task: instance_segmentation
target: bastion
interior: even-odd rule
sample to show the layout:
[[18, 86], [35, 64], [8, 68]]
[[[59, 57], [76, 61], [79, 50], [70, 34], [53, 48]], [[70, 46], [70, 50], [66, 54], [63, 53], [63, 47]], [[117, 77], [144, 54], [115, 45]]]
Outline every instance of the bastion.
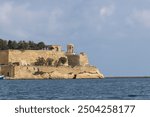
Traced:
[[79, 53], [81, 54], [76, 54], [74, 51], [74, 45], [72, 44], [68, 44], [67, 46], [67, 50], [66, 52], [62, 51], [61, 46], [59, 45], [51, 45], [41, 50], [10, 50], [12, 49], [6, 50], [0, 50], [0, 74], [5, 76], [6, 79], [69, 79], [88, 78], [104, 78], [103, 74], [95, 67], [89, 64], [89, 61], [87, 55], [83, 52]]

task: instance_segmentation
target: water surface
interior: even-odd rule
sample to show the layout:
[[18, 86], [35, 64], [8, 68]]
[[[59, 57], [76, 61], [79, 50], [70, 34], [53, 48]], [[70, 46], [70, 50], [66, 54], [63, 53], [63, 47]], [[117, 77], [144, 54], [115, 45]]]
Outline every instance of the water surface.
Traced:
[[148, 78], [108, 78], [104, 79], [84, 79], [56, 80], [0, 80], [0, 99], [46, 99], [50, 100], [63, 99], [67, 100], [68, 99], [78, 100], [87, 99], [95, 100], [98, 99], [107, 99], [114, 100], [131, 99], [150, 99], [150, 79]]

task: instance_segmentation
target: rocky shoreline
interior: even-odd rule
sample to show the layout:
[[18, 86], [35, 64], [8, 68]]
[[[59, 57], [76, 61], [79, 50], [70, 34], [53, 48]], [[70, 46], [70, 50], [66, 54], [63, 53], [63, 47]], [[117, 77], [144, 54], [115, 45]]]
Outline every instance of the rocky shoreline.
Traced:
[[23, 66], [17, 66], [19, 67], [15, 67], [15, 68], [17, 72], [16, 71], [16, 76], [12, 77], [8, 77], [5, 79], [13, 79], [11, 80], [16, 79], [81, 79], [90, 78], [88, 79], [93, 78], [104, 78], [104, 75], [99, 72], [99, 71], [96, 67], [90, 66], [80, 67], [80, 66], [72, 68], [70, 67], [46, 67], [46, 68], [41, 66], [37, 67], [29, 66], [31, 67], [27, 66], [29, 67]]

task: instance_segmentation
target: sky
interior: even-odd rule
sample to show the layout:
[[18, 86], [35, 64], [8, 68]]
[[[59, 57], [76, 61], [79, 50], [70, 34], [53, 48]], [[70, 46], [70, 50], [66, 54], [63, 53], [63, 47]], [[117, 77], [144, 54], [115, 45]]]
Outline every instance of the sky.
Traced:
[[66, 50], [66, 44], [71, 43], [75, 45], [75, 53], [86, 52], [88, 55], [90, 64], [98, 67], [102, 73], [106, 76], [145, 76], [150, 75], [150, 9], [150, 0], [0, 0], [0, 38], [14, 40], [32, 40], [36, 42], [43, 41], [47, 44], [55, 44], [62, 45], [64, 50]]

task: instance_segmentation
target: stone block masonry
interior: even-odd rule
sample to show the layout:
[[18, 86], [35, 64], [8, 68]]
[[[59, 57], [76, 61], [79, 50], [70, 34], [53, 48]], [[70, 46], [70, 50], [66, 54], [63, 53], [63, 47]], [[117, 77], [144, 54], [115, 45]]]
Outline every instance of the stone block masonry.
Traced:
[[67, 79], [86, 78], [104, 78], [103, 74], [101, 74], [97, 68], [90, 65], [88, 61], [88, 57], [83, 51], [79, 54], [74, 53], [74, 46], [73, 44], [69, 44], [68, 46], [67, 44], [67, 52], [65, 52], [61, 50], [61, 46], [55, 45], [51, 45], [48, 50], [0, 50], [0, 74], [10, 79], [65, 79], [63, 78]]

